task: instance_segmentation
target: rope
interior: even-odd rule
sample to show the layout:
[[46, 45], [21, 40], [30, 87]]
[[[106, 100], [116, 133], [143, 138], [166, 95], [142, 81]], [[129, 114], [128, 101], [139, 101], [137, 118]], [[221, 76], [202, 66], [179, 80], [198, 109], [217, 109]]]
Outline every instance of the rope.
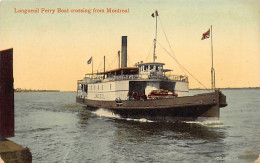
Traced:
[[[200, 86], [203, 86], [206, 90], [207, 88], [194, 76], [184, 67], [180, 64], [181, 67], [191, 76], [200, 84], [202, 85]], [[177, 59], [172, 56], [160, 43], [159, 44], [163, 49], [164, 50], [165, 50], [168, 55], [172, 58], [174, 59], [174, 61], [178, 62]]]
[[176, 62], [184, 73], [186, 75], [185, 71], [183, 70], [183, 66], [179, 63], [176, 56], [175, 57], [175, 53], [174, 53], [172, 48], [170, 44], [167, 36], [162, 24], [160, 17], [159, 18], [160, 24], [164, 33], [166, 39], [169, 46], [174, 57]]
[[131, 65], [135, 65], [132, 59], [132, 58], [129, 57], [131, 56], [127, 55], [127, 60], [129, 64], [128, 66]]
[[147, 61], [151, 54], [151, 49], [152, 51], [153, 43], [152, 45], [149, 52], [147, 57], [145, 61]]
[[98, 72], [100, 69], [100, 67], [102, 63], [102, 61], [101, 61], [97, 70]]
[[114, 63], [116, 59], [115, 58], [119, 55], [117, 54], [113, 59], [109, 66], [108, 66], [107, 70], [109, 70], [110, 66]]
[[206, 86], [205, 86], [194, 76], [183, 66], [181, 65], [177, 59], [177, 58], [174, 53], [170, 44], [167, 36], [162, 24], [160, 17], [159, 16], [159, 20], [163, 31], [168, 44], [170, 48], [173, 55], [171, 55], [171, 53], [170, 53], [159, 43], [160, 46], [166, 51], [168, 55], [170, 55], [170, 57], [174, 59], [174, 60], [179, 66], [184, 73], [186, 75], [185, 71], [197, 81], [200, 85], [206, 89], [207, 89]]

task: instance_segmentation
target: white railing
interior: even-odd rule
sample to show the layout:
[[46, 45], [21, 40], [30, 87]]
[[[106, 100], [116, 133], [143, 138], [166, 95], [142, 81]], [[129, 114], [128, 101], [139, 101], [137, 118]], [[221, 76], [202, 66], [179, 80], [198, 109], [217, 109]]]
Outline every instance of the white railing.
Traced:
[[[113, 76], [106, 78], [105, 77], [105, 81], [111, 81], [128, 80], [135, 80], [152, 79], [160, 79], [169, 80], [180, 81], [187, 82], [188, 81], [188, 77], [187, 76], [179, 75], [165, 75], [167, 76], [161, 75], [148, 75], [147, 77], [143, 77], [142, 75], [137, 74], [135, 75], [123, 75]], [[102, 78], [94, 78], [96, 79], [91, 79], [93, 80], [89, 83], [98, 83], [103, 81]]]
[[131, 80], [140, 79], [140, 76], [138, 75], [120, 75], [116, 76], [112, 76], [105, 79], [110, 81], [113, 80]]
[[178, 75], [167, 75], [168, 79], [178, 81], [184, 81], [188, 82], [188, 76]]

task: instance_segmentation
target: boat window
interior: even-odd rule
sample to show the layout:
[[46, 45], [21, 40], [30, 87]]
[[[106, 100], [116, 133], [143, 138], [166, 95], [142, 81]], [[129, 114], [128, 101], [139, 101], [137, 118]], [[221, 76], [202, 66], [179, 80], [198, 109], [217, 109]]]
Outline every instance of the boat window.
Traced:
[[98, 86], [98, 91], [99, 89], [99, 84]]
[[103, 89], [103, 84], [102, 86], [102, 91]]
[[155, 65], [150, 65], [150, 70], [153, 70], [154, 66]]
[[147, 71], [148, 69], [148, 65], [144, 65], [144, 71]]
[[159, 66], [159, 71], [162, 71], [162, 66]]
[[110, 85], [110, 91], [111, 89], [111, 83]]
[[83, 89], [83, 84], [80, 84], [81, 88], [82, 91]]
[[88, 85], [85, 85], [85, 89], [84, 89], [87, 94], [88, 91]]
[[157, 72], [159, 68], [157, 64], [156, 66], [156, 70]]

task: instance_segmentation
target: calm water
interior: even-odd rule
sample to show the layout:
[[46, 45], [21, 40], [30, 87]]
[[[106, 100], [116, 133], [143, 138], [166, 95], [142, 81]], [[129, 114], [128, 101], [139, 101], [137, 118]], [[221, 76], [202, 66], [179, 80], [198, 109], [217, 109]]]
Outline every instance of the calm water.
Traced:
[[[188, 122], [178, 123], [147, 122], [143, 119], [139, 121], [131, 119], [121, 119], [109, 113], [105, 113], [104, 111], [90, 112], [74, 102], [76, 93], [63, 92], [21, 93], [15, 93], [15, 136], [12, 140], [22, 145], [29, 147], [33, 156], [33, 162], [39, 163], [60, 162], [71, 162], [75, 163], [94, 162], [157, 162], [252, 162], [257, 159], [260, 153], [260, 89], [238, 89], [236, 90], [224, 90], [223, 92], [227, 97], [228, 107], [221, 109], [221, 116], [220, 121], [197, 123]], [[190, 93], [196, 93], [200, 91], [193, 91]]]

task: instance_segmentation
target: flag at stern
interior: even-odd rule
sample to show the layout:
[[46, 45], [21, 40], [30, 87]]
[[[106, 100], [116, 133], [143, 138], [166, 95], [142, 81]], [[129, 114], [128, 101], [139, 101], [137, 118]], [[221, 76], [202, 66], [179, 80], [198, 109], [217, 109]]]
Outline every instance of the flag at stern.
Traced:
[[87, 64], [91, 64], [92, 60], [92, 56], [87, 62]]
[[202, 40], [206, 39], [210, 37], [210, 29], [208, 29], [208, 31], [204, 33], [203, 34], [201, 40]]

